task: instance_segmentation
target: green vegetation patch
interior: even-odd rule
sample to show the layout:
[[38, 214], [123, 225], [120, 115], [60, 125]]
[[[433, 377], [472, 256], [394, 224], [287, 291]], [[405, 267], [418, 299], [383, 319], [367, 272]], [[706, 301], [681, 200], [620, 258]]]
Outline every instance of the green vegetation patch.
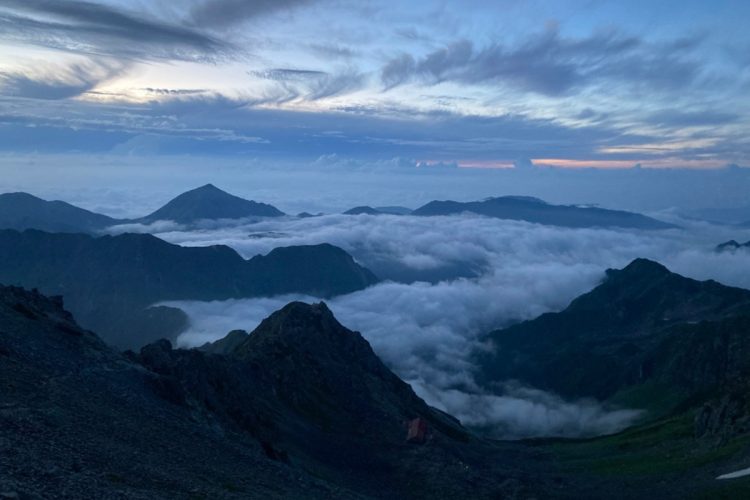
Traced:
[[679, 416], [633, 428], [614, 435], [580, 441], [560, 441], [550, 444], [550, 449], [565, 470], [603, 475], [632, 476], [652, 476], [684, 472], [708, 464], [729, 458], [750, 444], [750, 436], [745, 436], [731, 441], [723, 446], [715, 447], [696, 441], [693, 435], [693, 411]]

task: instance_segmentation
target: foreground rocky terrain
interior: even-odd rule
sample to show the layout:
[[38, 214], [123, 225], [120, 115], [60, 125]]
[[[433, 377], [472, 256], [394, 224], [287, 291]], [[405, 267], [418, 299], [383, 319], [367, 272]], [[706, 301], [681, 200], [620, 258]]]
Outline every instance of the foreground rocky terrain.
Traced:
[[[578, 387], [582, 394], [617, 394], [635, 387], [648, 411], [640, 424], [617, 434], [590, 439], [542, 439], [520, 442], [487, 440], [445, 413], [430, 407], [380, 361], [363, 336], [342, 326], [324, 304], [291, 303], [267, 318], [251, 333], [236, 330], [220, 341], [190, 350], [176, 349], [165, 339], [123, 354], [110, 348], [92, 332], [80, 328], [60, 300], [19, 288], [0, 286], [0, 495], [9, 498], [470, 498], [744, 498], [750, 491], [750, 477], [718, 482], [717, 476], [750, 467], [750, 383], [744, 368], [747, 291], [687, 280], [650, 261], [636, 261], [625, 269], [611, 272], [602, 286], [576, 300], [567, 311], [518, 325], [505, 339], [493, 332], [494, 355], [526, 356], [532, 368], [515, 370], [519, 380], [560, 363], [567, 368], [546, 384], [570, 395], [568, 378], [592, 370], [591, 384]], [[540, 349], [538, 338], [557, 330], [554, 351], [540, 350], [537, 358], [529, 349]], [[659, 360], [653, 369], [632, 380], [629, 375], [645, 359]], [[573, 347], [582, 341], [592, 356], [590, 365]], [[601, 369], [601, 357], [606, 355], [610, 370]], [[647, 390], [654, 385], [677, 394]], [[576, 372], [565, 356], [576, 356]], [[621, 343], [638, 348], [622, 350]]]
[[[0, 492], [25, 498], [448, 498], [467, 492], [478, 498], [529, 496], [552, 480], [542, 468], [541, 452], [521, 445], [488, 443], [470, 434], [454, 419], [429, 407], [379, 361], [363, 338], [340, 325], [324, 305], [293, 303], [271, 316], [227, 356], [173, 349], [166, 340], [147, 346], [138, 353], [116, 353], [89, 331], [80, 329], [58, 300], [16, 288], [0, 289]], [[429, 429], [421, 444], [406, 441], [408, 421], [422, 417]]]

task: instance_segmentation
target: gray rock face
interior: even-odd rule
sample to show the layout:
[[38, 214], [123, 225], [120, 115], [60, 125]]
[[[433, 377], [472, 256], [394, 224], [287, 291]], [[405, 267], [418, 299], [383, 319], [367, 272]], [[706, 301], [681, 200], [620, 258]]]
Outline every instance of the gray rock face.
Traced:
[[733, 438], [750, 433], [750, 404], [747, 393], [747, 384], [704, 404], [695, 416], [695, 429], [696, 437], [709, 439], [719, 446], [725, 444]]

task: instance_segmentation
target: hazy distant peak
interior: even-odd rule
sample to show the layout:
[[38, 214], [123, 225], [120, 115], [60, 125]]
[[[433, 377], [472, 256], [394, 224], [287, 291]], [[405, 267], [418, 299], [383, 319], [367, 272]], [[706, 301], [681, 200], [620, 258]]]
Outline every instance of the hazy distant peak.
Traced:
[[249, 217], [275, 217], [285, 215], [281, 211], [270, 205], [245, 199], [226, 192], [209, 183], [200, 187], [190, 190], [179, 195], [158, 210], [137, 221], [149, 223], [158, 220], [170, 220], [180, 223], [187, 224], [204, 219], [214, 220], [219, 219], [237, 219]]
[[586, 228], [593, 227], [616, 227], [646, 229], [668, 229], [676, 226], [638, 213], [594, 207], [586, 207], [567, 205], [554, 205], [537, 198], [525, 196], [501, 196], [473, 202], [441, 201], [432, 201], [413, 211], [413, 215], [422, 216], [454, 215], [467, 212], [500, 219], [525, 221], [533, 223], [557, 226]]
[[741, 249], [750, 249], [750, 241], [744, 243], [740, 243], [734, 239], [717, 245], [716, 252], [733, 251]]
[[636, 258], [624, 268], [621, 270], [608, 270], [608, 273], [618, 273], [623, 275], [640, 276], [647, 274], [654, 276], [672, 274], [664, 265], [652, 260], [644, 258]]
[[0, 193], [0, 228], [22, 230], [31, 228], [55, 232], [82, 232], [86, 233], [95, 232], [106, 227], [117, 223], [118, 221], [110, 217], [83, 209], [62, 201], [48, 201], [24, 192]]
[[362, 205], [364, 206], [358, 206], [350, 209], [344, 212], [345, 215], [360, 215], [364, 214], [369, 215], [378, 215], [382, 214], [382, 212], [372, 207]]
[[9, 192], [0, 194], [1, 198], [13, 199], [30, 200], [45, 201], [38, 197], [25, 192]]
[[510, 201], [514, 201], [534, 203], [542, 204], [547, 205], [547, 202], [539, 198], [530, 196], [516, 195], [506, 195], [508, 196], [490, 197], [483, 200], [485, 202]]

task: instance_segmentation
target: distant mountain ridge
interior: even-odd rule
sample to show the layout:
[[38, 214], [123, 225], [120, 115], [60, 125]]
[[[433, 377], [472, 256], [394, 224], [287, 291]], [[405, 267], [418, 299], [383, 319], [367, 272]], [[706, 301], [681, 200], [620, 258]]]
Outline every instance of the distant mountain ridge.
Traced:
[[716, 246], [716, 251], [720, 252], [729, 251], [735, 251], [741, 249], [750, 249], [750, 241], [744, 243], [740, 243], [735, 240], [730, 240], [720, 244]]
[[[202, 220], [237, 219], [257, 217], [282, 217], [284, 213], [271, 205], [244, 199], [225, 192], [210, 183], [198, 188], [182, 193], [148, 216], [132, 219], [117, 219], [85, 210], [63, 202], [48, 202], [24, 193], [10, 193], [0, 195], [0, 229], [36, 229], [53, 232], [71, 232], [98, 233], [111, 226], [133, 224], [150, 224], [160, 220], [168, 220], [181, 224], [190, 225]], [[348, 215], [369, 214], [411, 215], [420, 216], [451, 215], [468, 212], [491, 217], [567, 227], [614, 227], [648, 229], [668, 229], [676, 226], [637, 213], [574, 205], [551, 205], [537, 198], [526, 196], [503, 196], [475, 202], [433, 201], [413, 211], [405, 207], [391, 206], [374, 208], [366, 205], [357, 206], [343, 213]], [[297, 217], [308, 217], [313, 215], [302, 211]]]
[[227, 246], [185, 247], [171, 244], [147, 234], [130, 234], [96, 237], [81, 234], [49, 233], [33, 230], [24, 231], [0, 230], [0, 283], [36, 288], [50, 295], [61, 295], [84, 326], [99, 332], [106, 341], [122, 347], [135, 347], [163, 336], [172, 336], [184, 328], [186, 319], [178, 310], [167, 308], [146, 308], [155, 303], [170, 300], [220, 300], [297, 293], [326, 298], [359, 290], [377, 282], [377, 278], [342, 249], [328, 244], [276, 248], [266, 255], [246, 260]]
[[358, 206], [350, 209], [342, 213], [348, 215], [363, 215], [361, 214], [370, 215], [380, 215], [384, 213], [369, 206]]
[[363, 214], [372, 215], [409, 215], [413, 212], [409, 208], [398, 206], [373, 207], [365, 205], [354, 207], [344, 212], [345, 215], [359, 215]]
[[668, 229], [676, 226], [637, 213], [593, 207], [584, 207], [572, 205], [551, 205], [537, 198], [522, 196], [504, 196], [473, 202], [433, 201], [413, 211], [412, 215], [421, 216], [453, 215], [467, 212], [502, 219], [517, 220], [548, 225], [583, 228], [588, 227], [613, 227], [647, 229]]
[[191, 224], [200, 220], [237, 219], [252, 217], [280, 217], [285, 213], [270, 205], [240, 198], [225, 192], [210, 183], [179, 195], [157, 210], [144, 217], [133, 219], [118, 219], [86, 210], [61, 201], [47, 201], [26, 193], [10, 193], [0, 194], [0, 229], [13, 229], [17, 230], [34, 229], [50, 232], [99, 233], [111, 226], [136, 223], [148, 224], [161, 220], [169, 220], [182, 224]]
[[62, 201], [47, 201], [26, 193], [19, 192], [0, 194], [0, 228], [17, 230], [36, 229], [52, 232], [93, 232], [123, 222], [123, 221], [77, 207]]

